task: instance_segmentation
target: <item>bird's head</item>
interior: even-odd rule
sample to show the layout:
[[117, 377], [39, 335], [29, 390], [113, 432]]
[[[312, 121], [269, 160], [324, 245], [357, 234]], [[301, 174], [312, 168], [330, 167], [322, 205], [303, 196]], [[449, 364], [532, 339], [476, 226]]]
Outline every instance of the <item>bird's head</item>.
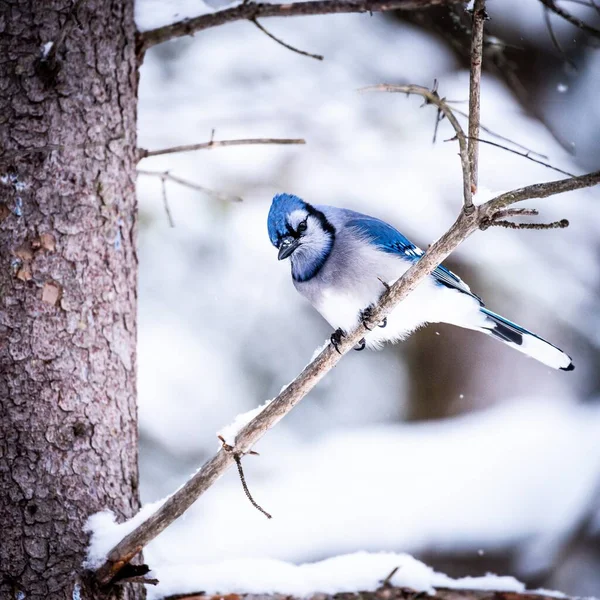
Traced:
[[268, 230], [271, 243], [279, 250], [278, 259], [282, 260], [291, 256], [293, 277], [297, 280], [304, 281], [314, 276], [322, 267], [330, 252], [335, 238], [335, 229], [320, 210], [305, 202], [296, 196], [288, 194], [277, 194], [273, 199], [268, 218]]

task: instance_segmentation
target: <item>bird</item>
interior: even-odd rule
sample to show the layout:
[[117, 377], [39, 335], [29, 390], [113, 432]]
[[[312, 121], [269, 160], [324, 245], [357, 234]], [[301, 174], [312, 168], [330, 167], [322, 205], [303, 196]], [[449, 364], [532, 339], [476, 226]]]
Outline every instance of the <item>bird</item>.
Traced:
[[425, 253], [391, 225], [377, 218], [348, 209], [326, 205], [313, 205], [292, 194], [281, 193], [274, 196], [269, 212], [267, 222], [270, 241], [278, 250], [278, 260], [290, 259], [292, 280], [297, 291], [304, 296], [335, 330], [330, 341], [337, 350], [343, 336], [362, 322], [370, 330], [354, 349], [377, 349], [387, 342], [399, 342], [427, 323], [446, 323], [483, 333], [555, 369], [570, 371], [575, 369], [571, 358], [557, 347], [517, 324], [487, 309], [482, 301], [461, 278], [441, 264], [420, 285], [394, 308], [382, 322], [375, 324], [370, 321], [371, 312], [384, 292], [412, 265]]

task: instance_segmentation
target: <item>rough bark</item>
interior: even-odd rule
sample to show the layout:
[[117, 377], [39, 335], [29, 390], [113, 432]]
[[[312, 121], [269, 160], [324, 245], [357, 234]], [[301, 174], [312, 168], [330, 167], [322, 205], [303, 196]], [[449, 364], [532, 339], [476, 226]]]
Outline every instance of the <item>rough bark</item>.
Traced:
[[[137, 436], [135, 392], [136, 287], [135, 220], [136, 75], [133, 0], [3, 0], [0, 8], [0, 599], [49, 599], [139, 597], [135, 591], [101, 592], [93, 589], [81, 567], [88, 539], [82, 528], [89, 514], [108, 507], [121, 517], [128, 517], [138, 509]], [[55, 41], [44, 58], [42, 44]]]

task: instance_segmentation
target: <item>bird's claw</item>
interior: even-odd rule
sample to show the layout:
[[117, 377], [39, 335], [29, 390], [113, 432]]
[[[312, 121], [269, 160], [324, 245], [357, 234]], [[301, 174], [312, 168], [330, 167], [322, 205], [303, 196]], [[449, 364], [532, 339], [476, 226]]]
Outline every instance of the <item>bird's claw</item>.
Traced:
[[364, 350], [366, 346], [366, 342], [365, 338], [362, 338], [354, 348], [355, 351], [360, 351]]
[[[372, 321], [372, 314], [375, 306], [371, 305], [361, 311], [360, 312], [360, 319], [363, 325], [367, 330], [372, 331], [374, 323]], [[384, 317], [383, 319], [377, 326], [384, 329], [387, 325], [387, 317]]]
[[342, 338], [346, 336], [345, 335], [344, 331], [340, 328], [339, 328], [334, 331], [330, 338], [331, 343], [337, 352], [340, 354], [339, 345], [342, 341]]
[[360, 311], [360, 319], [363, 325], [367, 330], [371, 331], [373, 328], [369, 325], [374, 325], [371, 321], [372, 314], [374, 307], [371, 305]]

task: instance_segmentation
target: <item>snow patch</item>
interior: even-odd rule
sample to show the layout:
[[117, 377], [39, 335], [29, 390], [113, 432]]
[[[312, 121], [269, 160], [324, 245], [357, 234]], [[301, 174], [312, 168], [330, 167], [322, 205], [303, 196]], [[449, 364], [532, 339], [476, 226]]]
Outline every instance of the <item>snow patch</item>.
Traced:
[[41, 46], [41, 58], [45, 60], [48, 56], [54, 44], [54, 42], [52, 41], [48, 41], [50, 42], [47, 42]]
[[271, 594], [276, 593], [304, 597], [319, 593], [333, 594], [346, 592], [373, 591], [381, 587], [383, 581], [395, 570], [388, 582], [395, 586], [406, 587], [419, 592], [435, 593], [435, 587], [521, 592], [525, 590], [524, 584], [512, 577], [491, 575], [454, 579], [435, 570], [407, 554], [358, 552], [331, 558], [315, 563], [296, 565], [273, 559], [240, 559], [200, 565], [179, 564], [166, 567], [157, 567], [155, 571], [160, 583], [156, 588], [148, 588], [148, 600], [158, 600], [168, 595], [192, 593], [201, 590], [208, 594], [242, 593]]
[[269, 399], [257, 407], [249, 411], [237, 415], [232, 423], [224, 427], [217, 432], [217, 435], [223, 438], [228, 445], [235, 446], [235, 439], [240, 430], [263, 411], [274, 399]]
[[90, 533], [90, 540], [86, 559], [83, 564], [84, 568], [95, 570], [104, 563], [109, 552], [115, 546], [126, 536], [157, 511], [168, 498], [164, 498], [156, 502], [147, 504], [132, 518], [122, 523], [117, 523], [115, 514], [109, 510], [102, 511], [94, 514], [89, 517], [84, 527], [84, 531]]

